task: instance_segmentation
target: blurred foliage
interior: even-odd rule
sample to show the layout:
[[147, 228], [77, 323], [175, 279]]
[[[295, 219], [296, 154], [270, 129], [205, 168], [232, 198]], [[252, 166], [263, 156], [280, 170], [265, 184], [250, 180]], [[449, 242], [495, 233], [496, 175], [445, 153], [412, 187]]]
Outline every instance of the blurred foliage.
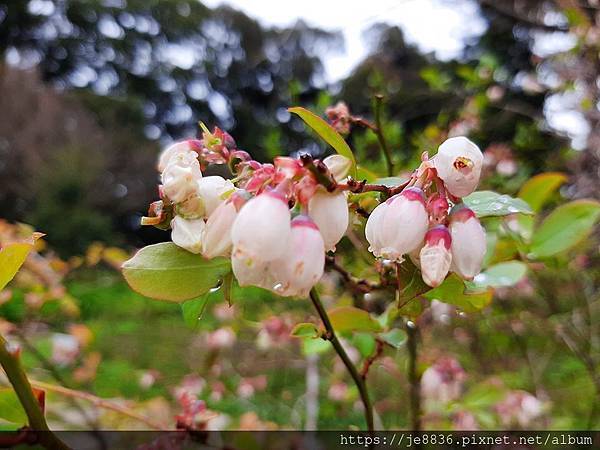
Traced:
[[[318, 153], [324, 149], [286, 109], [299, 104], [319, 113], [340, 98], [347, 102], [353, 114], [373, 118], [373, 94], [384, 94], [384, 134], [392, 147], [398, 175], [451, 134], [467, 134], [486, 151], [485, 186], [528, 200], [538, 215], [486, 219], [490, 248], [485, 281], [499, 287], [491, 304], [470, 314], [438, 301], [420, 300], [405, 306], [404, 314], [420, 316], [421, 342], [419, 375], [450, 354], [464, 369], [457, 399], [424, 404], [424, 425], [428, 429], [506, 428], [505, 400], [516, 392], [530, 391], [543, 405], [543, 412], [523, 428], [598, 429], [600, 417], [599, 264], [597, 232], [568, 250], [528, 263], [515, 288], [501, 287], [523, 270], [509, 262], [522, 254], [555, 206], [572, 197], [598, 196], [598, 124], [597, 8], [587, 1], [477, 1], [488, 27], [482, 36], [470, 43], [461, 59], [442, 62], [408, 44], [399, 28], [378, 24], [368, 32], [372, 53], [345, 79], [330, 87], [324, 81], [322, 58], [341, 44], [341, 37], [300, 23], [286, 29], [270, 29], [230, 8], [209, 9], [196, 1], [0, 1], [0, 52], [8, 63], [0, 69], [0, 97], [3, 109], [0, 134], [1, 217], [29, 222], [48, 235], [49, 249], [41, 240], [14, 282], [0, 294], [0, 331], [24, 345], [23, 360], [32, 377], [106, 397], [119, 397], [131, 409], [170, 425], [180, 408], [176, 388], [188, 389], [218, 415], [209, 423], [216, 428], [301, 428], [307, 422], [305, 375], [310, 369], [318, 374], [319, 428], [343, 429], [363, 424], [356, 391], [325, 340], [289, 338], [295, 323], [317, 324], [307, 302], [282, 301], [258, 289], [234, 290], [231, 309], [223, 300], [184, 305], [189, 329], [185, 327], [179, 304], [151, 302], [130, 290], [113, 270], [129, 255], [121, 249], [92, 241], [137, 245], [163, 239], [166, 235], [138, 229], [136, 213], [154, 197], [155, 160], [160, 142], [196, 134], [196, 120], [224, 127], [258, 160], [301, 150]], [[399, 348], [387, 348], [368, 374], [376, 408], [386, 428], [408, 427], [407, 353], [398, 327], [389, 337]], [[99, 409], [91, 424], [71, 398], [49, 391], [48, 413], [54, 425], [67, 428], [105, 427], [134, 429], [145, 424], [110, 410]], [[544, 116], [544, 102], [553, 95], [573, 94], [591, 131], [581, 153], [571, 150], [569, 136], [551, 129]], [[395, 321], [387, 299], [342, 291], [337, 276], [329, 274], [323, 281], [323, 298], [328, 307], [349, 308], [362, 302], [382, 325]], [[384, 162], [375, 136], [354, 126], [348, 139], [358, 161], [367, 169], [383, 174]], [[571, 50], [543, 57], [532, 51], [539, 32], [574, 34], [577, 43]], [[369, 276], [371, 260], [354, 251], [355, 230], [339, 245], [342, 262], [358, 276]], [[363, 360], [373, 352], [373, 337], [363, 332], [343, 334], [353, 356]], [[537, 188], [519, 189], [535, 173], [564, 170], [544, 193]], [[0, 223], [1, 246], [33, 230]], [[370, 206], [366, 195], [360, 205]], [[564, 220], [553, 228], [566, 228]]]

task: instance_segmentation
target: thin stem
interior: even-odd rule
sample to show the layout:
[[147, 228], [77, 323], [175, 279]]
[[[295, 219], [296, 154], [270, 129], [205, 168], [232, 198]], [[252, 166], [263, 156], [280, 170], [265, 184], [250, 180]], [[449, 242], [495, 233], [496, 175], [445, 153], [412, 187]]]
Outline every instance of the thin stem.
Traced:
[[365, 381], [368, 374], [370, 368], [376, 360], [380, 357], [383, 352], [384, 348], [384, 342], [378, 339], [376, 341], [376, 348], [372, 354], [365, 360], [363, 367], [361, 371], [361, 376]]
[[343, 362], [354, 381], [358, 389], [365, 411], [365, 417], [368, 431], [373, 433], [374, 429], [373, 414], [373, 409], [365, 381], [361, 376], [343, 348], [336, 335], [333, 327], [325, 309], [315, 288], [310, 290], [310, 298], [322, 321], [326, 331], [324, 338], [330, 341], [336, 352]]
[[410, 397], [411, 425], [412, 431], [420, 431], [421, 427], [420, 394], [420, 381], [417, 372], [417, 361], [418, 355], [417, 351], [418, 339], [418, 330], [417, 326], [413, 321], [408, 321], [406, 327], [408, 339], [407, 340], [407, 344], [409, 356], [408, 366], [408, 372], [410, 388]]
[[20, 364], [18, 352], [14, 352], [9, 350], [7, 341], [0, 335], [0, 364], [3, 368], [28, 418], [29, 425], [32, 430], [41, 432], [37, 436], [41, 444], [48, 449], [57, 450], [68, 450], [69, 448], [50, 431], [45, 419], [44, 414], [28, 380]]
[[[17, 335], [24, 346], [41, 364], [51, 375], [55, 379], [57, 383], [63, 386], [68, 386], [66, 381], [52, 363], [33, 345], [29, 341], [23, 333], [17, 331]], [[85, 419], [87, 423], [93, 430], [97, 430], [99, 428], [98, 424], [79, 403], [72, 398], [68, 398], [72, 404], [81, 414]], [[30, 384], [35, 384], [31, 379]]]
[[392, 160], [391, 153], [384, 135], [383, 132], [381, 114], [382, 116], [383, 96], [381, 95], [375, 95], [375, 104], [374, 108], [375, 116], [375, 123], [376, 127], [375, 129], [371, 128], [377, 137], [380, 146], [385, 158], [387, 167], [387, 175], [392, 176], [394, 172], [394, 165]]
[[31, 384], [37, 388], [57, 393], [66, 397], [87, 400], [95, 406], [101, 408], [111, 410], [134, 419], [147, 425], [151, 428], [157, 430], [163, 430], [168, 429], [168, 426], [154, 421], [128, 408], [88, 393], [79, 391], [34, 380], [31, 380]]
[[370, 292], [373, 290], [380, 289], [385, 286], [380, 283], [358, 278], [354, 276], [338, 263], [337, 262], [334, 256], [329, 256], [329, 254], [326, 258], [326, 264], [332, 269], [341, 275], [342, 279], [355, 291], [361, 293], [365, 293]]

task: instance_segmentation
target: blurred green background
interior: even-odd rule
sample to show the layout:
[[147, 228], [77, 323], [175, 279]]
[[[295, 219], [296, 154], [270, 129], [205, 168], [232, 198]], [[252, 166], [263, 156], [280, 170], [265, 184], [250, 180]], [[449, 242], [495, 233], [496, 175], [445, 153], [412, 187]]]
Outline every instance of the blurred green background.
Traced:
[[[594, 0], [429, 1], [433, 15], [471, 11], [482, 25], [450, 59], [423, 49], [379, 8], [361, 37], [368, 45], [367, 54], [342, 76], [332, 79], [327, 60], [344, 49], [344, 29], [326, 30], [299, 19], [282, 28], [228, 6], [209, 7], [196, 0], [0, 1], [0, 217], [12, 223], [24, 222], [47, 235], [36, 259], [0, 297], [0, 330], [26, 343], [25, 361], [34, 378], [125, 401], [126, 406], [170, 425], [178, 408], [174, 389], [182, 387], [199, 396], [216, 415], [208, 425], [217, 428], [346, 428], [363, 424], [356, 391], [327, 348], [306, 349], [288, 336], [293, 324], [313, 317], [308, 304], [272, 298], [259, 291], [241, 294], [232, 309], [209, 302], [199, 324], [185, 325], [179, 305], [149, 301], [130, 291], [115, 268], [134, 248], [169, 239], [169, 233], [138, 225], [149, 203], [157, 198], [155, 161], [160, 148], [173, 141], [199, 134], [198, 121], [227, 130], [241, 147], [261, 162], [280, 155], [308, 152], [318, 157], [330, 151], [285, 110], [298, 104], [322, 115], [327, 107], [343, 99], [353, 114], [371, 119], [374, 95], [384, 95], [384, 131], [402, 171], [413, 169], [423, 151], [432, 151], [450, 134], [468, 135], [486, 153], [483, 187], [514, 195], [528, 178], [543, 172], [565, 172], [569, 178], [547, 206], [552, 207], [567, 199], [600, 197], [600, 5]], [[458, 359], [466, 374], [460, 397], [425, 410], [427, 428], [596, 428], [600, 427], [600, 365], [598, 232], [573, 252], [555, 259], [515, 288], [499, 290], [491, 308], [469, 315], [433, 307], [425, 319], [420, 372], [445, 355]], [[408, 427], [405, 349], [387, 353], [373, 372], [372, 385], [380, 424], [387, 428]], [[84, 401], [50, 393], [49, 408], [54, 425], [67, 428], [120, 428], [148, 426], [130, 417], [126, 422], [118, 413], [92, 408]], [[375, 137], [355, 128], [347, 138], [358, 159], [370, 170], [383, 172], [384, 163]], [[541, 414], [520, 423], [506, 393], [529, 391], [539, 401]], [[369, 3], [331, 2], [359, 17], [373, 17]], [[352, 296], [338, 293], [335, 279], [325, 279], [325, 299], [351, 304]], [[317, 419], [308, 413], [315, 387], [306, 385], [307, 373], [322, 377], [316, 388], [320, 405]], [[359, 335], [347, 342], [360, 357], [370, 355], [372, 342]], [[2, 222], [2, 242], [24, 231]], [[360, 271], [365, 263], [348, 261]], [[467, 20], [459, 27], [476, 27]]]

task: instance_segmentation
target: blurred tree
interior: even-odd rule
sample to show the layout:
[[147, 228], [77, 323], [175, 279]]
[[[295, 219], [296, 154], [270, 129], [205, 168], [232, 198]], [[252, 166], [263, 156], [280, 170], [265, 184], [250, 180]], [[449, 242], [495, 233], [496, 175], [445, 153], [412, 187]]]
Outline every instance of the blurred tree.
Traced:
[[[146, 119], [146, 135], [151, 138], [177, 138], [196, 133], [198, 120], [220, 125], [236, 136], [242, 146], [257, 145], [252, 151], [259, 157], [265, 156], [256, 139], [279, 122], [286, 122], [290, 119], [285, 109], [291, 102], [291, 95], [298, 95], [301, 101], [309, 101], [316, 97], [317, 89], [325, 86], [320, 56], [332, 45], [341, 45], [341, 36], [311, 28], [300, 22], [290, 29], [265, 29], [242, 13], [226, 7], [211, 10], [195, 0], [113, 1], [44, 1], [32, 0], [28, 2], [0, 2], [0, 18], [6, 39], [0, 43], [0, 48], [9, 55], [9, 60], [23, 64], [38, 62], [44, 78], [60, 88], [86, 89], [96, 94], [119, 97], [139, 107]], [[290, 128], [287, 138], [282, 140], [283, 147], [292, 138], [299, 144], [300, 135]]]
[[[300, 22], [290, 29], [265, 29], [244, 14], [228, 8], [208, 9], [196, 0], [114, 1], [0, 1], [0, 52], [11, 67], [35, 68], [54, 89], [43, 87], [33, 74], [4, 69], [1, 76], [3, 110], [10, 119], [2, 122], [1, 171], [10, 182], [0, 198], [4, 218], [27, 220], [49, 234], [51, 243], [67, 252], [78, 251], [93, 238], [92, 228], [72, 246], [67, 240], [74, 232], [67, 219], [104, 216], [120, 231], [139, 233], [145, 241], [163, 237], [154, 232], [140, 231], [136, 213], [152, 198], [156, 177], [153, 164], [158, 148], [149, 141], [175, 139], [197, 134], [197, 120], [227, 128], [258, 160], [309, 145], [310, 139], [299, 122], [281, 128], [291, 118], [285, 109], [293, 102], [312, 102], [325, 84], [320, 56], [329, 46], [342, 44], [340, 36], [314, 29]], [[78, 214], [66, 214], [65, 206], [75, 206]], [[96, 238], [107, 238], [107, 233], [98, 233]], [[62, 194], [79, 191], [74, 197]], [[69, 91], [67, 97], [55, 91]]]
[[47, 234], [49, 241], [65, 254], [81, 252], [94, 240], [110, 238], [120, 221], [126, 221], [131, 213], [137, 209], [136, 198], [151, 201], [155, 194], [151, 181], [155, 179], [154, 164], [157, 146], [144, 138], [140, 127], [137, 132], [126, 127], [122, 123], [131, 123], [134, 116], [122, 105], [108, 99], [103, 103], [95, 99], [97, 114], [85, 106], [85, 97], [61, 93], [43, 84], [35, 72], [3, 67], [0, 73], [0, 94], [4, 113], [10, 120], [0, 121], [0, 176], [3, 180], [3, 187], [0, 197], [3, 218], [28, 221]]
[[[545, 121], [543, 111], [547, 90], [531, 80], [536, 68], [529, 41], [520, 39], [518, 33], [512, 33], [516, 22], [482, 9], [483, 13], [488, 22], [487, 30], [475, 43], [467, 47], [463, 58], [446, 62], [438, 61], [431, 55], [421, 55], [415, 47], [406, 43], [400, 28], [378, 25], [371, 29], [370, 36], [375, 43], [372, 55], [362, 63], [344, 83], [340, 97], [346, 99], [355, 113], [368, 114], [371, 106], [367, 100], [380, 92], [386, 97], [389, 120], [398, 123], [403, 131], [399, 140], [395, 142], [397, 158], [402, 159], [402, 155], [417, 155], [424, 150], [433, 150], [445, 137], [445, 129], [451, 134], [470, 134], [484, 149], [493, 144], [503, 144], [519, 157], [526, 174], [563, 166], [565, 161], [563, 149], [568, 148], [567, 140], [557, 132], [550, 130]], [[372, 142], [372, 153], [377, 154], [376, 142]]]

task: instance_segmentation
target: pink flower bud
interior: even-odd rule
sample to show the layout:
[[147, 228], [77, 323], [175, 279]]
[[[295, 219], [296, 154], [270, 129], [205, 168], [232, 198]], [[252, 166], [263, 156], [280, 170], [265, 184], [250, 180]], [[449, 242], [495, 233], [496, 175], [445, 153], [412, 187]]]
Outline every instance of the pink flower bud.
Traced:
[[404, 255], [418, 248], [422, 242], [428, 227], [428, 214], [426, 210], [422, 191], [418, 188], [409, 188], [394, 196], [375, 208], [368, 219], [365, 232], [370, 245], [369, 249], [375, 256], [396, 261], [402, 261]]
[[203, 219], [193, 219], [191, 220], [185, 219], [180, 216], [175, 216], [171, 223], [172, 230], [171, 235], [172, 242], [192, 253], [200, 254], [202, 247], [202, 242], [204, 231], [206, 226]]
[[198, 182], [202, 177], [199, 163], [195, 152], [190, 151], [185, 153], [179, 153], [171, 157], [166, 167], [162, 173], [162, 191], [173, 202], [178, 203], [198, 194]]
[[349, 219], [349, 214], [347, 200], [345, 192], [337, 192], [331, 193], [318, 190], [310, 200], [308, 204], [308, 213], [311, 219], [316, 223], [323, 238], [326, 251], [334, 251], [336, 245], [344, 235], [348, 227]]
[[343, 180], [347, 177], [349, 172], [352, 165], [352, 161], [348, 158], [342, 155], [336, 154], [327, 157], [322, 161], [327, 167], [333, 176], [336, 181], [339, 182]]
[[423, 281], [428, 285], [432, 287], [437, 287], [445, 278], [450, 268], [452, 258], [450, 250], [451, 244], [451, 237], [447, 227], [440, 225], [429, 230], [425, 236], [425, 244], [419, 254], [419, 258]]
[[80, 353], [80, 344], [76, 338], [70, 334], [56, 333], [52, 337], [52, 354], [51, 358], [54, 363], [60, 366], [67, 366], [73, 364]]
[[[162, 173], [169, 163], [172, 158], [177, 155], [199, 150], [201, 147], [201, 142], [197, 140], [190, 139], [172, 144], [159, 155], [158, 167], [158, 171]], [[198, 157], [197, 153], [195, 156]]]
[[430, 216], [430, 220], [434, 223], [441, 224], [445, 222], [447, 216], [449, 205], [447, 199], [443, 196], [437, 193], [428, 198], [427, 205], [427, 209]]
[[537, 419], [543, 414], [543, 403], [536, 397], [525, 391], [516, 390], [508, 393], [505, 399], [496, 405], [496, 410], [504, 427], [514, 428], [516, 426], [523, 428], [529, 427]]
[[447, 190], [453, 195], [457, 197], [463, 197], [473, 192], [477, 186], [479, 182], [483, 160], [483, 156], [478, 146], [465, 137], [460, 136], [448, 139], [440, 145], [434, 159], [434, 164], [439, 177], [443, 180]]
[[203, 216], [207, 219], [225, 199], [227, 195], [235, 190], [235, 188], [232, 182], [219, 176], [207, 176], [209, 177], [204, 177], [198, 181], [198, 191], [204, 207]]
[[323, 239], [316, 224], [308, 216], [298, 216], [291, 222], [291, 237], [285, 253], [279, 258], [271, 263], [271, 272], [276, 283], [271, 289], [276, 293], [282, 296], [297, 296], [306, 297], [313, 286], [319, 281], [323, 274], [325, 261], [325, 249]]
[[459, 362], [455, 359], [450, 357], [442, 357], [434, 364], [425, 370], [421, 378], [421, 392], [426, 402], [433, 404], [446, 404], [451, 401], [456, 400], [460, 397], [466, 377], [465, 373]]
[[485, 231], [478, 220], [473, 211], [465, 207], [463, 207], [451, 212], [449, 229], [452, 240], [451, 244], [452, 262], [451, 270], [456, 273], [464, 279], [471, 280], [480, 272], [486, 251], [486, 236]]
[[230, 201], [226, 201], [221, 203], [214, 211], [207, 220], [202, 245], [202, 252], [203, 256], [210, 259], [219, 256], [228, 256], [232, 248], [231, 231], [234, 222], [238, 214], [234, 202]]
[[290, 213], [287, 203], [284, 197], [273, 191], [263, 193], [248, 201], [241, 209], [233, 225], [232, 232], [232, 242], [235, 247], [252, 258], [258, 258], [262, 261], [270, 261], [279, 257], [284, 253], [291, 234]]

